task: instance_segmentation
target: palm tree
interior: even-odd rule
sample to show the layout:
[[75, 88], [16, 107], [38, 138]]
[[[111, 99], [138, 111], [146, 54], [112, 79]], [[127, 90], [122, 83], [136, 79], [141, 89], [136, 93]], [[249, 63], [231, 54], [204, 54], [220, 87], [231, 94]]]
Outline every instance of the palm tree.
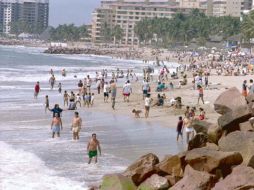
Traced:
[[251, 11], [248, 16], [247, 14], [243, 19], [243, 21], [241, 27], [242, 32], [245, 39], [249, 41], [252, 38], [254, 38], [254, 11]]
[[123, 33], [124, 32], [122, 28], [118, 25], [117, 25], [113, 28], [112, 33], [113, 34], [111, 34], [114, 39], [114, 43], [115, 45], [116, 41], [120, 41], [122, 39]]
[[103, 37], [104, 42], [110, 42], [112, 38], [112, 32], [110, 27], [107, 22], [104, 22], [102, 25], [101, 33]]

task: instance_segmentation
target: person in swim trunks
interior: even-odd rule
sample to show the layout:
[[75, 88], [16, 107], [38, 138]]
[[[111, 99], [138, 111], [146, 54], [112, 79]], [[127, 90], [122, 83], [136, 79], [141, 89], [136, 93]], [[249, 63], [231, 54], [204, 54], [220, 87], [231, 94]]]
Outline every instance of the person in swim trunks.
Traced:
[[95, 158], [95, 163], [97, 163], [97, 160], [98, 150], [101, 157], [101, 149], [100, 144], [96, 137], [96, 134], [92, 134], [92, 137], [87, 146], [87, 150], [89, 158], [88, 164], [90, 164], [93, 158]]
[[79, 134], [81, 127], [82, 123], [82, 119], [79, 117], [79, 113], [77, 112], [74, 113], [74, 117], [73, 119], [71, 128], [73, 133], [73, 140], [79, 140]]
[[59, 113], [56, 113], [54, 119], [53, 117], [51, 125], [52, 133], [52, 138], [54, 138], [56, 133], [57, 133], [57, 136], [60, 137], [60, 130], [61, 130], [63, 129], [62, 124], [62, 123]]

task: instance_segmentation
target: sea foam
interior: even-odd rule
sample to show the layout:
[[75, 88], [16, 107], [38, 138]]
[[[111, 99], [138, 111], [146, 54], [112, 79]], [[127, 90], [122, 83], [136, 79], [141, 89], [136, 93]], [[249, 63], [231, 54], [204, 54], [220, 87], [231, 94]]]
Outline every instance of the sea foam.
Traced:
[[88, 189], [85, 184], [79, 182], [73, 181], [67, 178], [57, 176], [56, 172], [46, 167], [44, 162], [34, 154], [21, 150], [17, 150], [13, 148], [9, 145], [5, 143], [0, 141], [0, 147], [1, 151], [0, 158], [0, 189], [7, 190], [46, 190], [44, 189], [51, 190], [81, 190]]

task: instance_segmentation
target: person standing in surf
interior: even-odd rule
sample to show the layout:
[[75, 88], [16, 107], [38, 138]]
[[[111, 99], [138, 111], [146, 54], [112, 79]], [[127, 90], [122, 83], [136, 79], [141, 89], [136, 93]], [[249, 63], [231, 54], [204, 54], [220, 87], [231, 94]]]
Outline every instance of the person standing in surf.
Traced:
[[87, 149], [88, 154], [89, 158], [88, 164], [90, 164], [93, 158], [95, 158], [95, 163], [97, 163], [98, 152], [98, 150], [101, 157], [101, 151], [100, 142], [97, 140], [95, 132], [93, 135], [92, 133], [92, 137], [90, 141], [88, 142]]
[[45, 97], [45, 114], [49, 108], [49, 98], [47, 94]]
[[73, 140], [79, 140], [79, 133], [81, 129], [82, 124], [82, 120], [79, 116], [79, 114], [80, 113], [76, 112], [75, 111], [74, 116], [72, 123], [71, 129], [73, 133]]
[[62, 121], [60, 117], [60, 114], [59, 113], [55, 113], [55, 115], [52, 120], [51, 126], [52, 134], [52, 138], [55, 138], [55, 135], [56, 133], [59, 138], [60, 136], [60, 131], [63, 130]]
[[54, 87], [55, 81], [55, 78], [53, 74], [52, 75], [49, 80], [50, 85], [51, 87], [51, 91]]
[[34, 88], [34, 97], [36, 100], [40, 91], [40, 86], [39, 82], [37, 82]]

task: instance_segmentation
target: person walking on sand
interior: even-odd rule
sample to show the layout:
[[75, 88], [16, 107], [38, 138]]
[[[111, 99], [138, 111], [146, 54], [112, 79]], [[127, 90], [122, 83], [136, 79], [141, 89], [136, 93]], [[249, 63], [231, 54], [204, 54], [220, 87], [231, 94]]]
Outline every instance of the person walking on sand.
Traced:
[[41, 83], [37, 82], [34, 88], [34, 97], [36, 100], [40, 91], [40, 84]]
[[127, 102], [125, 101], [129, 102], [129, 97], [132, 92], [132, 90], [131, 85], [129, 80], [124, 84], [123, 89], [124, 102]]
[[143, 101], [149, 92], [150, 90], [150, 88], [149, 84], [147, 80], [144, 80], [143, 83], [142, 87], [143, 95]]
[[60, 117], [60, 114], [59, 113], [55, 113], [55, 115], [52, 120], [51, 126], [52, 134], [52, 138], [56, 137], [55, 136], [56, 133], [59, 138], [60, 136], [60, 130], [63, 130], [62, 121]]
[[97, 161], [98, 152], [98, 150], [101, 157], [101, 151], [100, 142], [97, 140], [95, 132], [93, 135], [92, 133], [92, 137], [90, 141], [88, 142], [87, 149], [88, 154], [89, 158], [88, 164], [90, 164], [93, 158], [95, 158], [95, 163], [97, 163], [98, 159]]
[[177, 124], [177, 142], [179, 140], [179, 136], [181, 136], [182, 141], [183, 140], [183, 136], [182, 132], [183, 128], [183, 120], [181, 116], [180, 115], [179, 120]]
[[111, 84], [110, 86], [111, 94], [112, 108], [114, 111], [115, 107], [116, 95], [117, 91], [116, 82], [115, 84], [114, 80], [111, 80], [110, 84]]
[[104, 102], [108, 102], [109, 94], [110, 87], [109, 86], [107, 81], [104, 85], [103, 91], [104, 93]]
[[201, 85], [199, 85], [197, 86], [199, 94], [198, 99], [198, 106], [199, 104], [200, 98], [201, 100], [204, 105], [204, 100], [203, 96], [204, 98], [204, 93], [203, 89]]
[[152, 102], [153, 101], [151, 97], [150, 98], [150, 94], [147, 94], [146, 98], [145, 99], [145, 118], [148, 118], [149, 117], [149, 113]]
[[72, 123], [71, 129], [73, 133], [73, 140], [79, 140], [79, 133], [81, 129], [82, 124], [82, 120], [79, 116], [79, 114], [80, 113], [76, 112], [75, 111], [74, 116]]

